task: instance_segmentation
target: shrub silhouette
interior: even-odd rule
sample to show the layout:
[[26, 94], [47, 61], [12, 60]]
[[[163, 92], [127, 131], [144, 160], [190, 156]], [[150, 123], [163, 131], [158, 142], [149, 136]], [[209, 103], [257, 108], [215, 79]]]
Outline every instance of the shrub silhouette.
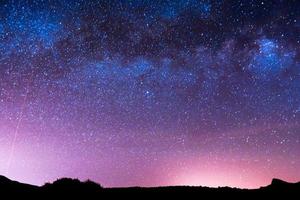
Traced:
[[88, 193], [101, 191], [103, 188], [98, 184], [89, 180], [82, 182], [80, 180], [76, 179], [67, 178], [63, 178], [55, 181], [51, 184], [52, 183], [47, 183], [43, 186], [42, 187], [44, 191], [54, 192], [75, 193]]

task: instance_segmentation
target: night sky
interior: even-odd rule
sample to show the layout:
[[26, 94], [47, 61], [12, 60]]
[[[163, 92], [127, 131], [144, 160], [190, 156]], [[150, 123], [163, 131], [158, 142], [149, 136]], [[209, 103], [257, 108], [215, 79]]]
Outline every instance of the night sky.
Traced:
[[39, 185], [64, 177], [78, 178], [82, 180], [91, 179], [107, 187], [182, 185], [229, 186], [253, 188], [269, 184], [274, 177], [290, 181], [300, 181], [300, 2], [296, 0], [259, 0], [221, 0], [217, 1], [203, 0], [122, 0], [116, 1], [82, 0], [0, 0], [0, 174], [19, 181]]

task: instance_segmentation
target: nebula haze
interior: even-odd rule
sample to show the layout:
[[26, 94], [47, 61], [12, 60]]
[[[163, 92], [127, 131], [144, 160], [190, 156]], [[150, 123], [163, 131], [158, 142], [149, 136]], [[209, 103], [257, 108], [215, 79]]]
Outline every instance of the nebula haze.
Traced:
[[222, 0], [217, 1], [203, 0], [135, 0], [104, 1], [80, 0], [1, 0], [0, 5], [0, 174], [19, 181], [40, 185], [61, 177], [72, 177], [84, 180], [89, 178], [107, 187], [183, 185], [228, 186], [255, 188], [268, 184], [275, 177], [290, 181], [300, 181], [300, 3], [295, 0], [238, 1]]

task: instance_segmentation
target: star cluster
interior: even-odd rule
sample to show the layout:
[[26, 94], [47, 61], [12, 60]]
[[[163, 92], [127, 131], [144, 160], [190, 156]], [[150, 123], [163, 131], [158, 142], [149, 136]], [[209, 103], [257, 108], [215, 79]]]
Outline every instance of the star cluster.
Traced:
[[278, 0], [263, 1], [197, 0], [166, 0], [162, 1], [132, 0], [89, 1], [85, 0], [3, 0], [0, 4], [0, 173], [19, 180], [39, 185], [65, 176], [96, 180], [106, 186], [133, 186], [184, 185], [232, 186], [252, 188], [268, 184], [273, 177], [297, 182], [300, 178], [300, 31], [300, 3], [295, 0], [286, 1]]

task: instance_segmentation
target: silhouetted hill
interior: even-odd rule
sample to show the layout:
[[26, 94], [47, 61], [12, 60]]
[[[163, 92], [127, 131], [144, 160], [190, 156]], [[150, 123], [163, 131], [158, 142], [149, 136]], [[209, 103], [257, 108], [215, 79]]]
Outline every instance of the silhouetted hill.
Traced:
[[3, 176], [0, 176], [0, 193], [7, 192], [13, 192], [24, 193], [24, 192], [28, 193], [37, 192], [40, 188], [36, 186], [31, 185], [17, 182], [18, 181], [13, 181]]
[[52, 183], [47, 183], [40, 187], [13, 181], [3, 176], [0, 176], [0, 194], [9, 194], [10, 196], [19, 195], [29, 195], [33, 197], [37, 196], [41, 198], [55, 198], [64, 196], [73, 197], [77, 197], [82, 194], [86, 197], [100, 197], [98, 198], [107, 197], [109, 198], [114, 197], [131, 198], [162, 197], [168, 197], [173, 196], [185, 198], [194, 196], [203, 197], [238, 197], [253, 198], [265, 196], [270, 197], [289, 197], [289, 195], [300, 195], [300, 182], [296, 183], [290, 183], [277, 179], [273, 179], [271, 184], [265, 187], [262, 187], [258, 189], [244, 189], [225, 187], [214, 188], [204, 187], [176, 186], [145, 188], [140, 187], [120, 188], [104, 188], [100, 185], [89, 180], [84, 182], [79, 181], [78, 179], [64, 178], [58, 180]]

